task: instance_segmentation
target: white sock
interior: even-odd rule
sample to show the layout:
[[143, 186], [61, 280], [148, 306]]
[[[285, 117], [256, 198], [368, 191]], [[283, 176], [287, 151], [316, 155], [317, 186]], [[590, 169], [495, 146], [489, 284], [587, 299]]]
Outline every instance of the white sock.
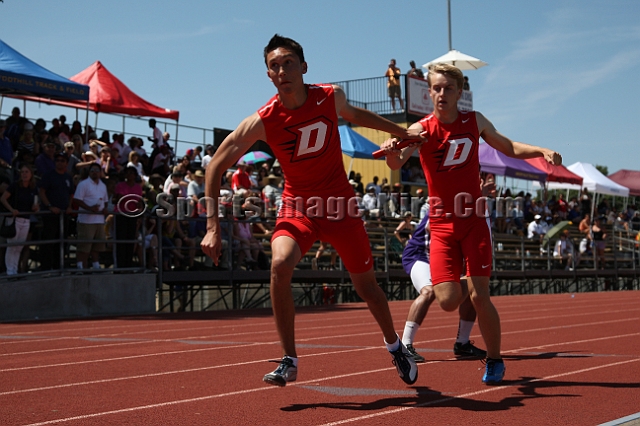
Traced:
[[82, 261], [78, 261], [77, 264], [77, 269], [83, 269], [83, 263]]
[[418, 323], [410, 321], [405, 322], [405, 326], [402, 339], [402, 343], [406, 346], [413, 343], [416, 334], [420, 326]]
[[456, 341], [460, 343], [466, 343], [470, 341], [470, 334], [473, 327], [475, 321], [470, 321], [460, 320], [459, 323], [458, 335]]
[[390, 344], [385, 341], [387, 340], [384, 340], [386, 347], [390, 353], [391, 352], [396, 351], [400, 346], [400, 340], [396, 333], [397, 340], [394, 343]]
[[290, 359], [291, 360], [292, 360], [294, 367], [297, 367], [298, 363], [298, 359], [297, 357], [293, 357], [286, 355], [285, 356], [285, 357]]
[[93, 262], [92, 264], [92, 268], [95, 269], [100, 269], [100, 265], [99, 262]]

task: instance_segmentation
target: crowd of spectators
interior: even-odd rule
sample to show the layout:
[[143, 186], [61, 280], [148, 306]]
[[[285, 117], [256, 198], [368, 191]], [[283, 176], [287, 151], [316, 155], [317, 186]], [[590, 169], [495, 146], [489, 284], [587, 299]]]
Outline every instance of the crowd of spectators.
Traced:
[[[131, 137], [125, 142], [124, 134], [112, 134], [104, 130], [100, 136], [88, 125], [85, 130], [79, 121], [75, 121], [69, 125], [64, 115], [52, 120], [49, 127], [42, 117], [33, 122], [22, 116], [17, 106], [7, 119], [0, 120], [0, 209], [8, 219], [1, 221], [15, 227], [15, 236], [0, 239], [9, 246], [0, 252], [0, 269], [11, 275], [35, 270], [51, 270], [63, 267], [81, 270], [104, 268], [111, 265], [118, 268], [146, 267], [157, 268], [163, 265], [168, 269], [193, 267], [198, 238], [202, 238], [204, 227], [177, 220], [164, 220], [161, 234], [157, 233], [157, 217], [139, 212], [151, 212], [156, 205], [157, 195], [163, 192], [191, 198], [194, 202], [204, 194], [204, 170], [200, 164], [214, 152], [209, 146], [203, 159], [201, 146], [188, 151], [183, 158], [177, 159], [169, 143], [170, 135], [159, 130], [154, 119], [148, 121], [151, 132], [147, 149], [143, 138]], [[59, 240], [63, 235], [67, 241], [76, 239], [75, 260], [71, 257], [68, 242], [61, 253]], [[158, 253], [158, 234], [167, 245], [162, 254]], [[35, 251], [30, 250], [31, 244], [39, 248]], [[37, 261], [29, 267], [29, 260]]]
[[[200, 242], [206, 233], [206, 210], [198, 201], [203, 198], [206, 168], [215, 151], [212, 145], [187, 150], [184, 156], [177, 158], [169, 143], [170, 135], [159, 130], [154, 119], [149, 120], [148, 151], [142, 138], [113, 134], [103, 130], [99, 138], [89, 125], [85, 130], [77, 120], [68, 125], [64, 116], [52, 119], [49, 128], [44, 118], [32, 122], [21, 116], [19, 108], [14, 108], [10, 117], [0, 121], [0, 209], [15, 222], [16, 235], [0, 242], [10, 244], [0, 255], [0, 269], [11, 275], [26, 272], [32, 254], [27, 241], [39, 240], [36, 267], [42, 270], [59, 269], [63, 261], [68, 269], [100, 269], [112, 264], [119, 268], [147, 267], [179, 270], [213, 266], [211, 259], [198, 258]], [[602, 259], [608, 235], [628, 237], [640, 230], [640, 213], [633, 204], [623, 211], [616, 211], [605, 198], [594, 208], [596, 220], [590, 218], [592, 197], [586, 190], [566, 201], [563, 193], [553, 194], [545, 201], [523, 192], [514, 195], [506, 189], [490, 193], [491, 225], [495, 233], [514, 234], [541, 243], [541, 251], [549, 250], [569, 268], [579, 260], [580, 254], [596, 252]], [[284, 177], [277, 159], [250, 164], [241, 161], [223, 177], [220, 192], [219, 216], [229, 219], [223, 222], [223, 256], [218, 268], [269, 269], [269, 260], [262, 247], [273, 233], [272, 222], [282, 202]], [[365, 185], [360, 174], [352, 171], [348, 177], [367, 227], [381, 227], [383, 219], [395, 219], [393, 242], [400, 253], [413, 227], [426, 214], [427, 198], [421, 187], [411, 195], [411, 187], [375, 177]], [[547, 231], [564, 220], [578, 225], [579, 241], [573, 241], [567, 233], [559, 233], [552, 246], [544, 247], [542, 242]], [[159, 193], [180, 211], [179, 199], [187, 202], [186, 215], [158, 218]], [[63, 231], [66, 239], [77, 239], [75, 261], [70, 261], [68, 244], [63, 254], [57, 241]], [[333, 253], [322, 246], [315, 259], [315, 265], [323, 253]], [[494, 182], [495, 176], [485, 174], [483, 182]], [[330, 266], [335, 267], [334, 255]]]

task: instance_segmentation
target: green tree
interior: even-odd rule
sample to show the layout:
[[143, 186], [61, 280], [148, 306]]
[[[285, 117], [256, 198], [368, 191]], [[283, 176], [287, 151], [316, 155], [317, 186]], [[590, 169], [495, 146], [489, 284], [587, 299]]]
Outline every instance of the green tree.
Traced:
[[603, 174], [603, 175], [608, 176], [608, 167], [606, 166], [599, 165], [595, 165], [595, 168]]

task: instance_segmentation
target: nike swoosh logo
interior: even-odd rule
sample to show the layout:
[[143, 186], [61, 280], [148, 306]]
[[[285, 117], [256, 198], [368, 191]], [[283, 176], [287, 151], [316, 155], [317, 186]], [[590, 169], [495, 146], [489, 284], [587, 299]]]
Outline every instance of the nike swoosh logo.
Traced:
[[321, 100], [317, 101], [317, 105], [319, 105], [323, 103], [327, 98], [326, 97]]
[[368, 258], [366, 262], [365, 261], [365, 265], [368, 265], [371, 259], [372, 258]]
[[463, 125], [465, 123], [470, 119], [467, 118], [466, 120], [462, 120]]
[[482, 269], [485, 269], [489, 267], [491, 265], [482, 265]]

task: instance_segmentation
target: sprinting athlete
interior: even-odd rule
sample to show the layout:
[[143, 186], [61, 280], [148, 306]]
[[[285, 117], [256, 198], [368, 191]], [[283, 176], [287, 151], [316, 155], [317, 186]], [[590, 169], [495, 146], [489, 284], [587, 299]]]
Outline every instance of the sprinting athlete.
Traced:
[[[230, 167], [258, 140], [266, 141], [272, 149], [286, 176], [282, 202], [271, 243], [272, 257], [270, 292], [273, 313], [283, 352], [278, 368], [264, 376], [263, 380], [271, 385], [283, 386], [296, 379], [298, 362], [294, 334], [295, 309], [290, 285], [294, 267], [317, 239], [330, 243], [337, 251], [350, 274], [354, 287], [359, 295], [366, 303], [382, 331], [384, 339], [400, 377], [408, 384], [415, 383], [418, 375], [417, 366], [395, 332], [386, 297], [376, 282], [368, 237], [362, 219], [348, 212], [357, 212], [357, 201], [344, 169], [338, 129], [338, 115], [350, 122], [404, 137], [418, 137], [419, 131], [411, 132], [369, 111], [349, 105], [342, 89], [333, 85], [306, 85], [302, 79], [307, 70], [302, 47], [292, 39], [275, 35], [263, 51], [268, 74], [278, 93], [255, 113], [243, 120], [237, 129], [226, 138], [209, 163], [206, 175], [206, 196], [213, 198], [216, 210], [222, 173]], [[203, 251], [217, 263], [222, 248], [218, 216], [208, 218], [206, 235], [201, 244]]]
[[[492, 253], [490, 224], [482, 204], [478, 173], [479, 167], [478, 149], [481, 137], [492, 147], [511, 157], [524, 158], [544, 157], [548, 162], [557, 165], [562, 161], [560, 154], [552, 150], [513, 141], [498, 132], [490, 121], [477, 111], [466, 112], [458, 111], [457, 103], [460, 98], [464, 81], [462, 72], [456, 67], [446, 64], [437, 64], [430, 69], [427, 76], [429, 91], [435, 110], [408, 129], [423, 131], [422, 135], [429, 138], [427, 142], [412, 145], [401, 150], [396, 148], [397, 139], [389, 139], [382, 144], [381, 148], [386, 151], [386, 161], [390, 168], [398, 170], [418, 147], [422, 166], [428, 181], [431, 212], [431, 243], [430, 252], [433, 289], [440, 306], [446, 311], [454, 311], [464, 300], [468, 293], [477, 312], [479, 327], [487, 348], [486, 370], [482, 379], [485, 384], [499, 384], [504, 376], [505, 368], [500, 351], [501, 342], [500, 319], [498, 313], [490, 299], [489, 278], [491, 273]], [[459, 279], [464, 260], [466, 265], [467, 286], [462, 286]]]
[[[431, 279], [429, 259], [429, 244], [430, 240], [429, 221], [428, 209], [426, 214], [417, 227], [404, 249], [402, 256], [402, 261], [404, 269], [410, 276], [413, 284], [419, 294], [410, 307], [402, 337], [402, 341], [417, 363], [425, 362], [425, 358], [416, 351], [413, 345], [416, 334], [424, 319], [430, 306], [435, 299]], [[478, 348], [470, 341], [470, 334], [476, 319], [476, 312], [468, 296], [460, 305], [459, 310], [460, 319], [456, 341], [453, 348], [454, 355], [461, 357], [473, 357], [482, 358], [486, 357], [486, 351]]]

